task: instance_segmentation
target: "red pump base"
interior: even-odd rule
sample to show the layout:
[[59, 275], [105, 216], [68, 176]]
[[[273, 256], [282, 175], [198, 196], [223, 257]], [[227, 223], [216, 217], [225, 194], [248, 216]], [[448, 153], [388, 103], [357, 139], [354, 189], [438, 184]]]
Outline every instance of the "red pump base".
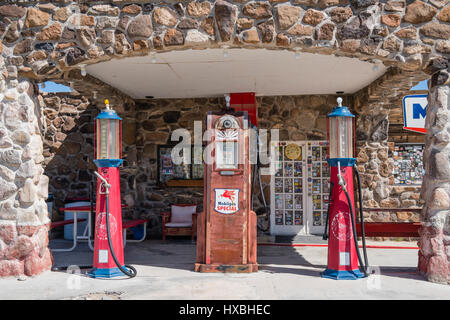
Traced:
[[[104, 189], [100, 190], [101, 186], [101, 181], [98, 177], [97, 182], [97, 190], [95, 236], [93, 269], [90, 271], [89, 276], [95, 278], [110, 278], [124, 275], [116, 265], [114, 261], [109, 248], [106, 225], [106, 197]], [[109, 216], [111, 240], [113, 248], [120, 265], [124, 266], [124, 254], [122, 228], [122, 219], [120, 193], [120, 188], [119, 167], [103, 167], [98, 169], [99, 174], [105, 178], [111, 186], [109, 190]]]
[[[350, 215], [351, 213], [347, 198], [343, 189], [339, 184], [338, 175], [338, 166], [331, 166], [331, 182], [333, 185], [331, 200], [331, 206], [329, 212], [329, 227], [328, 250], [328, 265], [325, 271], [321, 273], [321, 277], [339, 280], [352, 280], [365, 277], [360, 271], [358, 265], [358, 259], [354, 241]], [[347, 184], [346, 188], [349, 194], [354, 209], [355, 207], [353, 201], [354, 197], [353, 180], [353, 170], [352, 166], [341, 166], [341, 175]]]

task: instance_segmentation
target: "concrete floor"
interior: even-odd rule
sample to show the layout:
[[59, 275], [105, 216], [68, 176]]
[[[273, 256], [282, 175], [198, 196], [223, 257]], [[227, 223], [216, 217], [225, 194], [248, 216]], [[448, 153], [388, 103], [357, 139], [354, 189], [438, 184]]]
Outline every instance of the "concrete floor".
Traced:
[[[47, 272], [37, 277], [19, 281], [14, 278], [0, 280], [0, 299], [166, 299], [391, 299], [450, 299], [450, 286], [435, 284], [426, 281], [416, 273], [417, 249], [368, 249], [368, 255], [371, 266], [379, 266], [378, 273], [367, 278], [354, 281], [338, 281], [321, 278], [319, 273], [325, 268], [327, 248], [321, 247], [280, 247], [258, 246], [259, 272], [251, 274], [204, 274], [193, 272], [193, 263], [195, 259], [195, 245], [188, 240], [169, 240], [165, 243], [155, 240], [138, 243], [129, 243], [126, 248], [126, 262], [135, 266], [139, 275], [134, 279], [120, 278], [103, 280], [86, 277], [87, 269], [82, 269], [80, 274], [73, 274], [66, 271], [57, 271]], [[81, 265], [90, 265], [92, 261], [92, 253], [84, 242], [72, 253], [54, 253], [55, 266]], [[414, 242], [404, 243], [368, 242], [375, 245], [417, 246]], [[52, 247], [61, 246], [61, 242], [53, 241]]]

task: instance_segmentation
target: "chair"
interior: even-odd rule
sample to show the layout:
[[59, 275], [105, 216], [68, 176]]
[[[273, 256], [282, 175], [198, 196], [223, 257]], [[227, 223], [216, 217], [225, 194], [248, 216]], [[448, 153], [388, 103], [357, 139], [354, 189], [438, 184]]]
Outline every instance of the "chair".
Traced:
[[162, 238], [164, 242], [167, 235], [174, 236], [186, 236], [190, 235], [192, 240], [193, 240], [196, 235], [197, 227], [197, 205], [193, 204], [175, 204], [171, 206], [171, 212], [161, 212], [162, 218]]

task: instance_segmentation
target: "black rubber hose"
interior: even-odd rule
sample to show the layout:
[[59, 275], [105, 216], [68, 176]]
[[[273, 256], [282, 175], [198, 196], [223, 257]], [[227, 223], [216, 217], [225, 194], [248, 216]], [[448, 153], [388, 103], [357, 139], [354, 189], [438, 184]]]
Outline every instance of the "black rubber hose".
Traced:
[[108, 241], [109, 246], [111, 254], [115, 263], [120, 270], [120, 271], [126, 275], [131, 278], [135, 277], [137, 275], [137, 271], [136, 270], [133, 266], [129, 265], [124, 266], [132, 271], [127, 270], [121, 266], [115, 254], [113, 246], [111, 240], [110, 230], [109, 215], [109, 196], [110, 195], [106, 194], [106, 208], [105, 212], [106, 218], [106, 225]]
[[354, 167], [356, 174], [358, 186], [359, 206], [360, 219], [361, 227], [361, 235], [363, 247], [363, 251], [365, 264], [365, 270], [367, 274], [367, 272], [369, 267], [369, 263], [368, 261], [366, 244], [365, 233], [365, 225], [363, 212], [362, 193], [362, 189], [361, 185], [360, 174], [357, 168], [356, 164], [355, 163]]
[[333, 183], [331, 181], [330, 183], [330, 191], [328, 201], [327, 217], [326, 218], [325, 227], [322, 239], [324, 240], [328, 240], [328, 232], [329, 216], [331, 204], [331, 200], [333, 187]]
[[359, 265], [363, 267], [363, 272], [365, 277], [369, 276], [368, 275], [366, 271], [366, 267], [364, 265], [360, 254], [356, 230], [356, 226], [354, 214], [354, 210], [348, 192], [345, 187], [341, 189], [343, 189], [347, 199], [349, 205], [350, 211], [350, 215], [352, 227], [354, 241], [358, 259], [359, 263]]

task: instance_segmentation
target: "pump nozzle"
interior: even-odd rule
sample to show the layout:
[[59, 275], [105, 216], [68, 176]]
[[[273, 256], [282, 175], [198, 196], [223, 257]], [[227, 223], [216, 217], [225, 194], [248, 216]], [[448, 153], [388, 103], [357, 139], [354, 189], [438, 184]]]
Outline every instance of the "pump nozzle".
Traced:
[[337, 175], [339, 180], [338, 183], [343, 189], [346, 193], [347, 192], [346, 185], [347, 185], [345, 180], [344, 179], [341, 174], [340, 166], [340, 162], [338, 160], [338, 175]]

